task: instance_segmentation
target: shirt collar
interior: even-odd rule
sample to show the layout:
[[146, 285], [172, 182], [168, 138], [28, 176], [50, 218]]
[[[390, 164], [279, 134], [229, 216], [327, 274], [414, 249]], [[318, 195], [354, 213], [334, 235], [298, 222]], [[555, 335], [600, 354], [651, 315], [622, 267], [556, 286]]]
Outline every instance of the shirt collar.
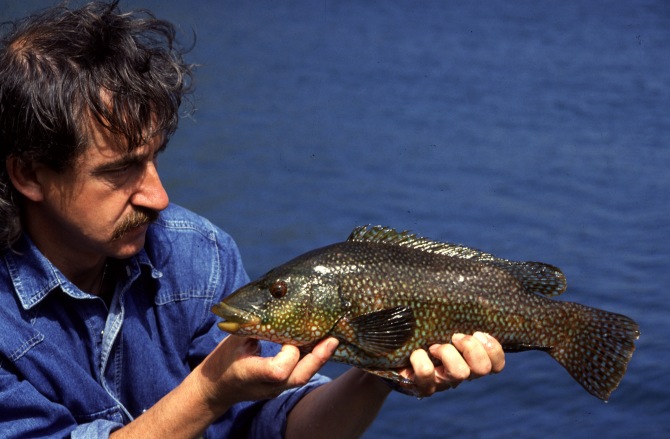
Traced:
[[[14, 288], [23, 308], [27, 310], [41, 302], [49, 293], [58, 288], [70, 296], [77, 299], [92, 298], [97, 297], [81, 290], [68, 280], [39, 250], [25, 233], [12, 248], [4, 251], [4, 257]], [[149, 267], [149, 271], [155, 278], [158, 271], [153, 266], [144, 249], [126, 261], [127, 270], [129, 275], [133, 272], [132, 280], [136, 279], [140, 272], [140, 265], [145, 265]]]

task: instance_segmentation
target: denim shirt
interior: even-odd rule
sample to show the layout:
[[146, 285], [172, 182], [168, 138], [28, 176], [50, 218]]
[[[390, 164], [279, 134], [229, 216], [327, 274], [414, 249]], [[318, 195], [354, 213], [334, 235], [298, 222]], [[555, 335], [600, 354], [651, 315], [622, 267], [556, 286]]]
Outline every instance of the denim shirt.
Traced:
[[[178, 206], [170, 205], [149, 228], [144, 249], [135, 256], [121, 262], [115, 292], [108, 308], [104, 300], [80, 290], [46, 259], [25, 235], [12, 250], [3, 251], [0, 267], [0, 429], [2, 437], [58, 437], [89, 438], [108, 437], [110, 432], [133, 420], [180, 383], [185, 377], [226, 335], [216, 327], [217, 317], [210, 312], [211, 305], [248, 281], [237, 247], [231, 238], [206, 220]], [[288, 412], [303, 395], [327, 380], [317, 375], [304, 387], [288, 391], [270, 401], [238, 403], [207, 430], [204, 437], [283, 437]], [[262, 343], [262, 355], [273, 355], [279, 350], [277, 345]]]

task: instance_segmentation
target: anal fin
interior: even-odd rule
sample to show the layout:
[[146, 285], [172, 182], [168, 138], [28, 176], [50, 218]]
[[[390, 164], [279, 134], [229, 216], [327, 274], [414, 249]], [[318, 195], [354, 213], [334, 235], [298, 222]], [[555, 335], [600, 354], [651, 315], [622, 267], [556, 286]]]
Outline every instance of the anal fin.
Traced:
[[397, 372], [393, 370], [380, 370], [362, 369], [366, 372], [377, 376], [383, 379], [386, 384], [393, 390], [407, 395], [419, 397], [419, 393], [416, 389], [413, 381], [401, 375]]

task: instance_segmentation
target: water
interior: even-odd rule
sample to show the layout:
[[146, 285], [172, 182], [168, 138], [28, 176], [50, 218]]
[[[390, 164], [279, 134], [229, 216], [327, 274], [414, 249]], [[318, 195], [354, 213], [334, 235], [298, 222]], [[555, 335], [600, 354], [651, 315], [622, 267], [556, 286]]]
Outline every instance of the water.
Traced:
[[[252, 278], [303, 251], [344, 239], [354, 226], [369, 223], [410, 229], [433, 238], [469, 244], [508, 258], [547, 261], [564, 269], [570, 287], [563, 298], [629, 315], [640, 322], [642, 335], [625, 379], [606, 405], [585, 392], [545, 353], [508, 354], [505, 372], [420, 401], [394, 393], [366, 435], [366, 439], [395, 437], [644, 438], [663, 437], [670, 431], [670, 354], [664, 339], [668, 335], [669, 236], [669, 154], [666, 143], [670, 130], [670, 5], [665, 1], [433, 2], [313, 1], [269, 2], [127, 0], [123, 8], [148, 7], [197, 35], [197, 44], [188, 59], [199, 64], [195, 102], [199, 108], [193, 119], [185, 119], [160, 163], [172, 200], [205, 215], [236, 237]], [[0, 8], [2, 19], [17, 16], [51, 1], [5, 1]], [[344, 368], [330, 364], [325, 372], [335, 375]]]

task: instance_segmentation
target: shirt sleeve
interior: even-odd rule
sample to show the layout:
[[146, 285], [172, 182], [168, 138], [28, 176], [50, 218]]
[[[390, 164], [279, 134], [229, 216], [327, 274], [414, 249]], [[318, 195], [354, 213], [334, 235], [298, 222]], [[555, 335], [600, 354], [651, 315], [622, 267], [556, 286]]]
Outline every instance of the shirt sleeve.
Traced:
[[74, 439], [89, 439], [108, 438], [112, 431], [123, 426], [121, 422], [103, 419], [99, 419], [89, 423], [78, 424], [66, 407], [52, 402], [39, 393], [31, 384], [24, 380], [19, 380], [15, 374], [3, 367], [0, 367], [0, 406], [2, 410], [0, 417], [0, 429], [3, 437], [70, 437]]
[[99, 439], [108, 438], [114, 430], [121, 428], [123, 424], [118, 423], [106, 420], [95, 420], [93, 422], [77, 426], [70, 436], [71, 439]]
[[[317, 374], [305, 385], [297, 388], [287, 390], [275, 398], [263, 401], [237, 403], [221, 418], [209, 428], [207, 437], [218, 438], [224, 437], [247, 438], [280, 438], [285, 436], [288, 416], [293, 407], [309, 392], [330, 381], [327, 377]], [[268, 356], [276, 354], [281, 346], [271, 343], [261, 342], [262, 350], [261, 356]]]
[[284, 437], [289, 413], [298, 402], [307, 394], [318, 387], [330, 381], [327, 377], [317, 374], [305, 385], [298, 388], [290, 389], [284, 392], [275, 398], [259, 403], [254, 417], [249, 424], [248, 437], [255, 438], [277, 438]]

